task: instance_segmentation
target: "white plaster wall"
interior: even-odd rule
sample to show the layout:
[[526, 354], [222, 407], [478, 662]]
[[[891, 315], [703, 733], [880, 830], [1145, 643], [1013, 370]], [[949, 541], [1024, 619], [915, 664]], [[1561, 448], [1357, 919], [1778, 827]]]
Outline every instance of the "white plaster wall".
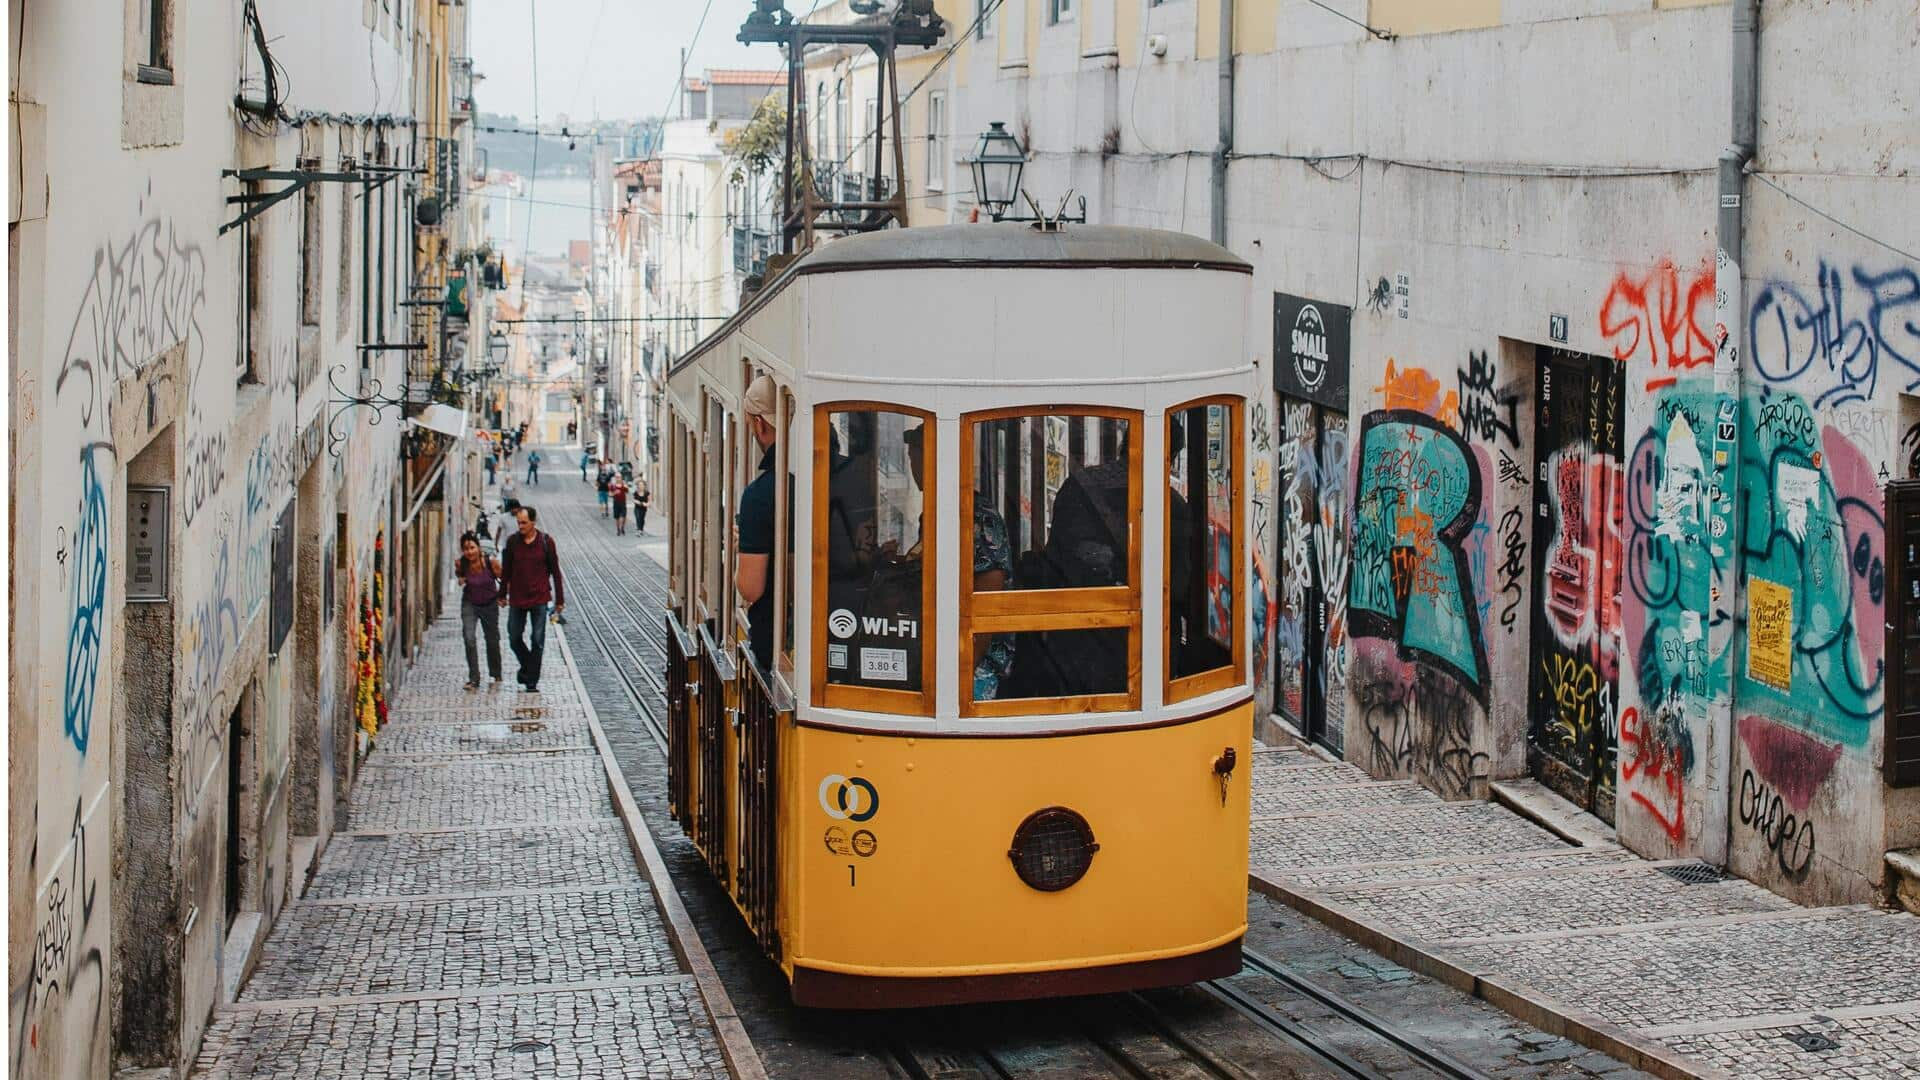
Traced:
[[[294, 164], [299, 138], [286, 129], [269, 141], [238, 138], [229, 105], [244, 64], [238, 6], [188, 5], [173, 35], [178, 134], [151, 148], [123, 145], [123, 19], [132, 8], [114, 0], [29, 6], [19, 30], [17, 95], [45, 108], [46, 217], [17, 226], [13, 239], [23, 303], [14, 310], [14, 638], [15, 732], [25, 731], [32, 760], [11, 763], [10, 796], [19, 822], [10, 838], [10, 864], [20, 871], [10, 913], [13, 1074], [96, 1077], [111, 1068], [114, 853], [133, 841], [116, 822], [120, 612], [125, 589], [126, 462], [156, 436], [173, 440], [174, 745], [179, 879], [173, 930], [192, 924], [181, 945], [177, 1054], [190, 1055], [219, 983], [227, 714], [248, 682], [263, 674], [271, 526], [292, 490], [297, 410], [313, 416], [324, 390], [296, 401], [298, 199], [267, 214], [259, 384], [235, 389], [242, 298], [240, 233], [216, 234], [237, 186], [219, 175], [223, 167]], [[251, 906], [274, 912], [287, 887], [284, 783], [290, 694], [261, 694], [248, 809], [263, 845], [250, 867]], [[289, 107], [345, 108], [372, 97], [334, 89], [359, 85], [369, 45], [358, 4], [313, 11], [269, 2], [261, 17], [325, 57], [359, 57], [359, 66], [302, 68]], [[400, 82], [405, 73], [391, 46], [375, 38], [372, 66]], [[369, 458], [392, 458], [391, 426], [352, 449]], [[336, 336], [332, 356], [354, 355]], [[324, 214], [330, 243], [337, 218]]]

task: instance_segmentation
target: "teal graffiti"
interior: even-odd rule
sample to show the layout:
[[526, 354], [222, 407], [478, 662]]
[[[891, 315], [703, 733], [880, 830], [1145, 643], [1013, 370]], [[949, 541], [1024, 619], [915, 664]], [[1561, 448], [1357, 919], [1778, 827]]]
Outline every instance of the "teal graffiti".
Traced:
[[1627, 544], [1622, 606], [1628, 653], [1634, 659], [1640, 698], [1649, 717], [1657, 718], [1700, 714], [1710, 699], [1724, 694], [1729, 684], [1711, 644], [1711, 629], [1730, 618], [1714, 597], [1725, 570], [1709, 542], [1712, 516], [1711, 489], [1717, 427], [1716, 399], [1710, 378], [1688, 378], [1657, 395], [1654, 420], [1636, 444], [1625, 466]]
[[81, 755], [87, 752], [96, 699], [107, 593], [107, 547], [109, 526], [106, 496], [94, 454], [110, 446], [93, 442], [80, 451], [81, 477], [80, 512], [73, 539], [73, 562], [63, 704], [65, 732]]
[[1465, 543], [1481, 513], [1480, 477], [1469, 447], [1458, 434], [1417, 410], [1395, 409], [1371, 412], [1362, 423], [1348, 618], [1354, 635], [1396, 641], [1403, 658], [1423, 661], [1447, 673], [1485, 704], [1487, 665]]
[[1791, 684], [1785, 689], [1744, 677], [1741, 698], [1774, 702], [1810, 733], [1857, 748], [1865, 745], [1872, 720], [1884, 711], [1883, 637], [1885, 573], [1884, 520], [1874, 475], [1861, 454], [1839, 434], [1821, 424], [1807, 401], [1798, 395], [1769, 388], [1747, 396], [1743, 404], [1745, 438], [1739, 455], [1745, 575], [1786, 586], [1791, 591]]

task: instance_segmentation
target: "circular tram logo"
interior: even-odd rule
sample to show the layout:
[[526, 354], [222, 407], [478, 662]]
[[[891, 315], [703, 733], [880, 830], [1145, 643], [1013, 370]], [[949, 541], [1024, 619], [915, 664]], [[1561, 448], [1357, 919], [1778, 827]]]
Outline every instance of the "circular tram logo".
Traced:
[[861, 777], [849, 777], [831, 773], [823, 779], [818, 790], [819, 804], [830, 819], [865, 822], [873, 818], [877, 812], [879, 801], [877, 790], [871, 782]]

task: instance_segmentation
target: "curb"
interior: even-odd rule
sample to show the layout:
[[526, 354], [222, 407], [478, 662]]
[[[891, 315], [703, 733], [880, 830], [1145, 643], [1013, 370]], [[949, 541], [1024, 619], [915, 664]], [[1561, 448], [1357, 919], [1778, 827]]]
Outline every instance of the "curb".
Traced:
[[615, 811], [622, 823], [638, 867], [651, 886], [676, 955], [695, 981], [731, 1075], [739, 1080], [767, 1080], [768, 1075], [710, 959], [643, 820], [582, 681], [564, 628], [557, 628], [560, 650], [579, 693], [593, 741], [607, 778]]
[[1290, 907], [1396, 963], [1480, 999], [1530, 1025], [1610, 1055], [1635, 1068], [1669, 1080], [1733, 1080], [1731, 1075], [1683, 1056], [1663, 1044], [1499, 976], [1468, 970], [1425, 942], [1374, 923], [1329, 900], [1277, 878], [1268, 878], [1249, 872], [1249, 889]]

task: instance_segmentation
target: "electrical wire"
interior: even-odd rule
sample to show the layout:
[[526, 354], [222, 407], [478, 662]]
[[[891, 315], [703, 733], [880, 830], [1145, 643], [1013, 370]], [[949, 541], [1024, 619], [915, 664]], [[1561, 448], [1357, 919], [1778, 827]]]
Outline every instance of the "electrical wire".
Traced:
[[1791, 202], [1847, 232], [1916, 263], [1920, 263], [1920, 257], [1875, 235], [1868, 233], [1808, 202], [1760, 172], [1754, 171], [1748, 173], [1752, 178], [1779, 193]]
[[1363, 29], [1370, 35], [1382, 41], [1392, 41], [1397, 39], [1397, 35], [1386, 29], [1376, 28], [1339, 10], [1320, 0], [1308, 0], [1308, 2], [1346, 21]]
[[586, 51], [580, 60], [581, 70], [569, 99], [568, 112], [573, 112], [580, 90], [584, 83], [588, 74], [594, 49], [598, 42], [597, 31], [604, 15], [607, 0], [601, 0], [587, 39]]
[[[537, 43], [537, 0], [529, 0], [531, 76], [531, 91], [535, 128], [539, 126]], [[540, 140], [537, 136], [533, 142], [532, 157], [527, 188], [529, 198], [537, 180]], [[523, 262], [530, 253], [534, 207], [529, 200], [526, 210], [526, 238], [521, 248]]]
[[666, 120], [675, 100], [683, 90], [685, 81], [686, 61], [696, 46], [713, 4], [713, 0], [707, 0], [691, 38], [683, 53], [676, 80], [663, 108], [658, 114], [663, 124]]

